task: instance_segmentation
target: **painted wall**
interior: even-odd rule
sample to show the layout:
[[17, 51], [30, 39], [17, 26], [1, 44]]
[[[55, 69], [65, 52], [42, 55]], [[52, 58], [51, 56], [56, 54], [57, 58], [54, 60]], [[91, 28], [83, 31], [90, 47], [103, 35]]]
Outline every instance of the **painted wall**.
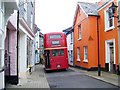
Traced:
[[[73, 53], [73, 40], [74, 36], [73, 38], [73, 32], [71, 32], [71, 33], [67, 35], [67, 45], [68, 49], [67, 47], [68, 51], [68, 59], [69, 65], [72, 65], [73, 67], [73, 61], [74, 63], [73, 58], [74, 58]], [[71, 39], [72, 37], [72, 41]], [[72, 50], [72, 54], [71, 52]], [[71, 34], [72, 34], [72, 35], [71, 36]]]
[[9, 50], [10, 54], [10, 74], [13, 75], [17, 75], [17, 47], [16, 49], [17, 43], [17, 31], [13, 31], [15, 30], [12, 31], [12, 29], [9, 33], [10, 35], [9, 40], [11, 41], [9, 42], [10, 48]]
[[[68, 50], [73, 50], [73, 43], [72, 45], [73, 41], [71, 41], [71, 33], [67, 35], [67, 44]], [[72, 36], [72, 38], [73, 38], [73, 37]]]
[[[98, 50], [97, 45], [97, 17], [93, 16], [87, 16], [82, 9], [78, 8], [78, 11], [81, 11], [77, 13], [76, 19], [75, 22], [76, 20], [74, 27], [74, 58], [75, 62], [74, 62], [76, 66], [79, 66], [84, 68], [88, 68], [97, 67], [98, 59], [97, 48]], [[88, 46], [88, 62], [84, 62], [84, 46]], [[82, 35], [82, 39], [79, 39], [78, 41], [78, 25], [79, 25], [81, 24]], [[82, 61], [77, 61], [77, 47], [80, 47], [80, 60]]]
[[20, 34], [19, 45], [19, 71], [20, 73], [28, 71], [27, 70], [27, 35], [25, 33], [21, 32]]
[[118, 35], [117, 22], [117, 18], [114, 19], [114, 28], [106, 32], [105, 31], [105, 21], [104, 10], [110, 6], [111, 6], [111, 3], [109, 4], [101, 10], [99, 12], [100, 17], [99, 22], [100, 37], [100, 65], [101, 63], [102, 67], [105, 67], [106, 55], [105, 51], [106, 53], [105, 41], [108, 40], [115, 39], [115, 63], [118, 64]]

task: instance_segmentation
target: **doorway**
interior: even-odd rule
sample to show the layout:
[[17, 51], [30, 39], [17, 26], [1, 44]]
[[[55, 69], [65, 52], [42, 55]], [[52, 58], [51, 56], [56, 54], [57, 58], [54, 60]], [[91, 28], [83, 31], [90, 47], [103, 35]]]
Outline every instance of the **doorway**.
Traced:
[[9, 46], [10, 48], [9, 39], [9, 31], [10, 33], [9, 29], [7, 29], [5, 41], [5, 51], [4, 60], [6, 69], [5, 70], [5, 83], [9, 83], [10, 81], [10, 57]]
[[115, 69], [115, 40], [107, 40], [106, 43], [106, 63], [108, 63], [108, 68], [109, 72], [114, 73]]

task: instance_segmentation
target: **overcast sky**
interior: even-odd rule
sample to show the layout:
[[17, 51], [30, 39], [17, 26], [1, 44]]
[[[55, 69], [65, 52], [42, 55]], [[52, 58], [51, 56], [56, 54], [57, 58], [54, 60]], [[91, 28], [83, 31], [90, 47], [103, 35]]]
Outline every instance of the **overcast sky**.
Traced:
[[77, 4], [78, 1], [85, 2], [89, 2], [94, 3], [99, 1], [101, 0], [36, 0], [35, 17], [35, 22], [39, 28], [40, 28], [42, 33], [45, 34], [43, 33], [54, 32], [58, 31], [61, 32], [63, 30], [68, 28], [72, 26], [73, 22], [73, 20]]

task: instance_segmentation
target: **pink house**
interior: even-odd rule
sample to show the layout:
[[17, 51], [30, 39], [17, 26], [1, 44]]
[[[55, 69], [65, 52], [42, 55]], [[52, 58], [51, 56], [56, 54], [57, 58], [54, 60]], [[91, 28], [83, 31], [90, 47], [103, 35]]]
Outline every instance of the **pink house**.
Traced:
[[6, 29], [5, 42], [5, 68], [6, 66], [5, 75], [5, 80], [7, 83], [16, 84], [18, 83], [18, 79], [17, 68], [17, 11], [13, 11], [15, 12], [9, 17]]

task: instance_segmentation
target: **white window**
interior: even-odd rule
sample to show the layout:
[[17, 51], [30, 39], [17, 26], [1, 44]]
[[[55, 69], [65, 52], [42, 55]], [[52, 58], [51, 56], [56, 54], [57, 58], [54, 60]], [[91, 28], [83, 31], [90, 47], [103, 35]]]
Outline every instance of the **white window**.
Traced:
[[24, 18], [27, 22], [27, 2], [28, 1], [24, 0]]
[[33, 15], [31, 11], [31, 29], [33, 29]]
[[88, 62], [88, 47], [86, 46], [84, 46], [84, 62]]
[[104, 17], [105, 21], [105, 31], [107, 31], [113, 29], [114, 29], [114, 17], [112, 17], [112, 14], [110, 10], [108, 9], [104, 11], [104, 15], [105, 19]]
[[73, 44], [73, 31], [71, 34], [71, 44]]
[[82, 39], [82, 34], [81, 25], [78, 25], [78, 40]]
[[77, 61], [80, 61], [80, 47], [77, 47]]

